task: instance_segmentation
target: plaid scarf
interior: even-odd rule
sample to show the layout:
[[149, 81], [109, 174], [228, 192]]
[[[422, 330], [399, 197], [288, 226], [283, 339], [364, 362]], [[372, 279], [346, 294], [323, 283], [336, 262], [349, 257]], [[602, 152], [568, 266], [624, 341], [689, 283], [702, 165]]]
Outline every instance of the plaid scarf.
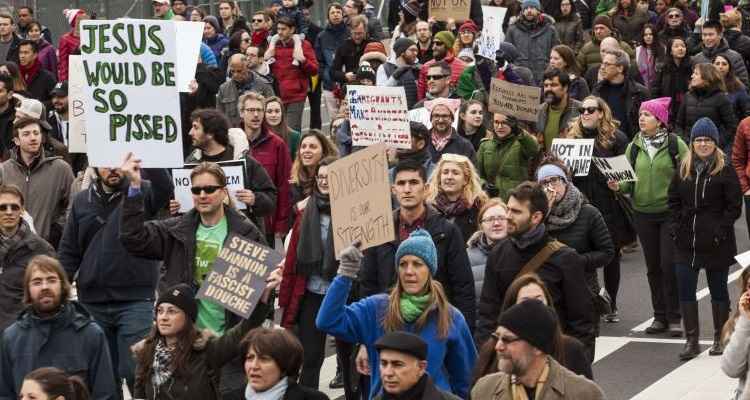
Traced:
[[155, 349], [154, 359], [152, 367], [153, 371], [152, 383], [157, 388], [171, 379], [174, 371], [171, 368], [173, 357], [172, 350], [166, 344], [164, 339], [157, 341]]

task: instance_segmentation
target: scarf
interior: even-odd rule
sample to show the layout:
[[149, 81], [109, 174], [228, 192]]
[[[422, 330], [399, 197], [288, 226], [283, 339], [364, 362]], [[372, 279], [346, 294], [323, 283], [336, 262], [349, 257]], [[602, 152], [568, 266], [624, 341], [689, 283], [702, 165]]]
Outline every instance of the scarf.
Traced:
[[267, 30], [258, 30], [251, 33], [251, 44], [255, 46], [258, 46], [267, 42], [267, 38], [269, 35], [269, 31]]
[[652, 136], [648, 137], [649, 136], [642, 135], [643, 142], [646, 147], [653, 147], [657, 149], [661, 147], [665, 142], [668, 136], [668, 133], [666, 129], [659, 128], [656, 133]]
[[322, 241], [320, 215], [322, 213], [330, 215], [330, 201], [328, 195], [323, 195], [314, 191], [303, 212], [296, 254], [296, 274], [307, 277], [317, 275], [328, 281], [332, 280], [335, 275], [336, 269], [335, 253], [333, 249], [333, 240], [332, 223], [329, 224], [328, 233], [328, 239], [324, 245]]
[[153, 365], [152, 364], [153, 372], [152, 382], [155, 387], [159, 387], [171, 379], [173, 372], [171, 366], [173, 359], [172, 351], [166, 344], [165, 340], [162, 339], [157, 341], [155, 349]]
[[536, 227], [526, 232], [519, 237], [511, 237], [511, 241], [515, 244], [518, 249], [522, 250], [535, 243], [542, 239], [544, 237], [546, 230], [543, 222]]
[[435, 199], [434, 205], [446, 218], [450, 218], [455, 217], [461, 215], [466, 211], [469, 206], [469, 204], [461, 198], [455, 201], [451, 201], [444, 192], [439, 192]]
[[650, 87], [652, 82], [654, 82], [656, 77], [655, 64], [652, 51], [648, 48], [644, 46], [639, 46], [638, 63], [638, 68], [645, 83]]
[[246, 386], [245, 395], [245, 400], [282, 400], [288, 388], [288, 377], [283, 377], [280, 381], [270, 388], [262, 392], [255, 392], [249, 384]]
[[566, 228], [574, 222], [578, 216], [582, 206], [585, 202], [585, 199], [579, 190], [573, 185], [567, 182], [566, 187], [566, 193], [559, 203], [555, 204], [552, 208], [546, 220], [550, 232], [561, 230]]
[[19, 64], [19, 68], [22, 76], [27, 86], [29, 86], [39, 73], [41, 68], [41, 64], [37, 57], [30, 66], [24, 66]]
[[[511, 377], [511, 386], [512, 400], [529, 400], [526, 390], [524, 386], [520, 381], [517, 376], [513, 375]], [[546, 362], [544, 368], [537, 381], [537, 383], [534, 388], [535, 394], [534, 399], [541, 399], [540, 395], [543, 391], [544, 385], [547, 382], [550, 368], [549, 366], [549, 362]]]
[[400, 305], [400, 311], [402, 317], [406, 323], [411, 323], [417, 320], [425, 310], [429, 304], [430, 297], [429, 293], [422, 295], [411, 295], [405, 292], [401, 294]]
[[706, 159], [702, 159], [696, 155], [693, 156], [693, 168], [697, 175], [701, 175], [705, 171], [710, 171], [714, 165], [715, 159], [715, 151], [710, 157]]
[[453, 134], [449, 134], [444, 137], [437, 135], [433, 132], [431, 135], [431, 141], [435, 150], [439, 152], [441, 151], [446, 147], [450, 140]]
[[414, 400], [423, 399], [425, 395], [425, 389], [432, 383], [429, 376], [426, 372], [412, 387], [405, 391], [399, 394], [393, 394], [387, 393], [384, 389], [382, 392], [382, 400]]

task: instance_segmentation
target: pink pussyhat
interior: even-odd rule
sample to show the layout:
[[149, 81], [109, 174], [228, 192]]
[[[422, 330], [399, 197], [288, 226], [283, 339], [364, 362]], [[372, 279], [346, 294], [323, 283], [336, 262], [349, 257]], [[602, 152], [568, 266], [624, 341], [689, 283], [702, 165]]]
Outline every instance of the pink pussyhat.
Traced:
[[665, 126], [667, 126], [669, 122], [669, 112], [671, 101], [671, 97], [662, 97], [642, 102], [640, 107], [640, 111], [647, 111], [650, 113]]

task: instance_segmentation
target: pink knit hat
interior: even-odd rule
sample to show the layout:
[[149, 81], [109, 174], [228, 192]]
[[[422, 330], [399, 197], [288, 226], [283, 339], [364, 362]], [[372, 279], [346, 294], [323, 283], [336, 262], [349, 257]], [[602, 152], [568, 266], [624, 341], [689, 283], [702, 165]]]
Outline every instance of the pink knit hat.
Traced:
[[647, 111], [650, 113], [664, 125], [668, 125], [669, 121], [669, 111], [670, 107], [671, 99], [670, 97], [662, 97], [642, 102], [640, 107], [640, 111]]
[[76, 20], [78, 16], [83, 15], [87, 12], [81, 9], [65, 9], [64, 8], [63, 13], [67, 21], [71, 27], [75, 27]]

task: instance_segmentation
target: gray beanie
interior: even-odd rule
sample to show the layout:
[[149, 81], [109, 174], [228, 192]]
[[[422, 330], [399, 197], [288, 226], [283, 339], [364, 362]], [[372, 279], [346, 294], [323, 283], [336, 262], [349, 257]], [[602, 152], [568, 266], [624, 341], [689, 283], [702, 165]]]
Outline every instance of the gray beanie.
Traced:
[[400, 57], [408, 48], [416, 44], [414, 41], [408, 38], [399, 38], [394, 42], [393, 47], [394, 52], [396, 57]]

